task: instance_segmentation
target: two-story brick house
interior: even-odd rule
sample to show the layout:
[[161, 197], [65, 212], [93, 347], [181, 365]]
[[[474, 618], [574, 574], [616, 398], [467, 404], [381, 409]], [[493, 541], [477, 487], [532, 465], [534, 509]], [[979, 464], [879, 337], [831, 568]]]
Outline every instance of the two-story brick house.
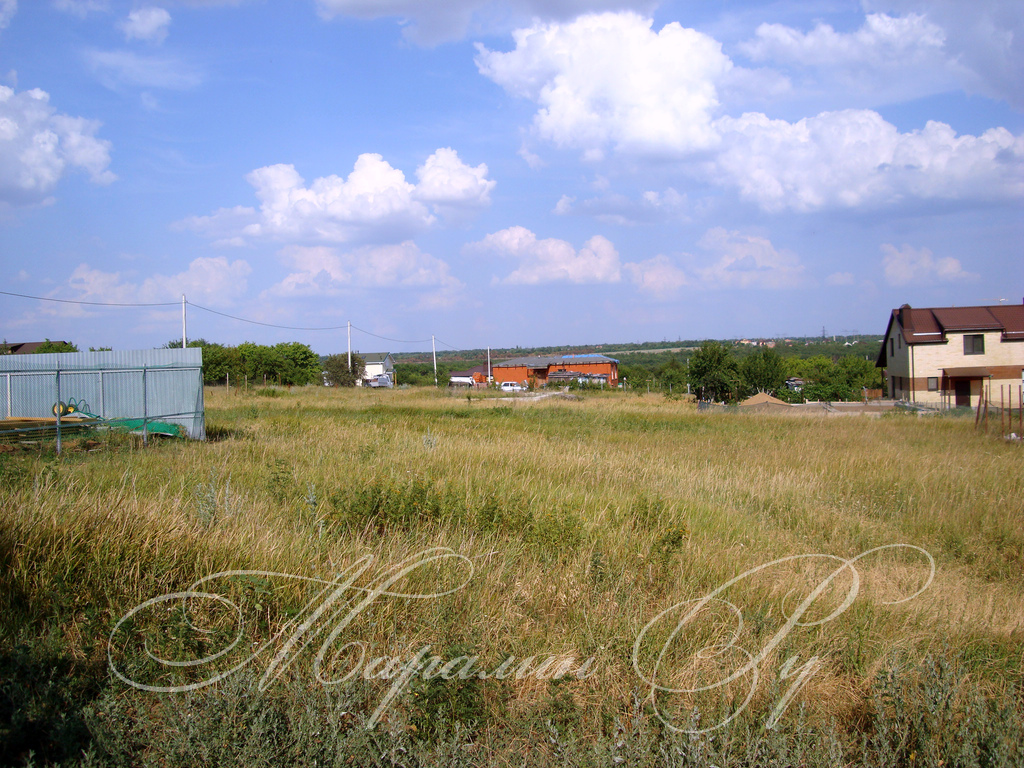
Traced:
[[998, 403], [1000, 386], [1009, 386], [1015, 400], [1024, 370], [1024, 304], [987, 306], [928, 308], [915, 308], [905, 305], [892, 311], [876, 366], [882, 368], [887, 381], [887, 395], [894, 399], [941, 407], [977, 406], [983, 393]]

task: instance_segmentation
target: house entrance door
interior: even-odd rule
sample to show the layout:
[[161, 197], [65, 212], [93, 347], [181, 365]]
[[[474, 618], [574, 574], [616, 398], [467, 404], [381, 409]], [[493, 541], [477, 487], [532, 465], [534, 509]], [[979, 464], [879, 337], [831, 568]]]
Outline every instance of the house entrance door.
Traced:
[[971, 383], [969, 379], [958, 379], [954, 381], [955, 403], [955, 407], [970, 407]]

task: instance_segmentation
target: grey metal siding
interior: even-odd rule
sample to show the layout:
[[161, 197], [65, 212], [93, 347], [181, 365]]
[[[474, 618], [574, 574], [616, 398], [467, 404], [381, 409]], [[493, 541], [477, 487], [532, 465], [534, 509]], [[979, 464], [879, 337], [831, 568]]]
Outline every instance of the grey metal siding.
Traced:
[[2, 411], [4, 417], [29, 417], [52, 416], [53, 407], [57, 400], [57, 382], [59, 373], [60, 401], [68, 403], [73, 399], [80, 409], [104, 418], [148, 419], [180, 424], [191, 438], [205, 439], [205, 422], [203, 410], [202, 349], [196, 348], [54, 354], [12, 355], [0, 356], [0, 387], [4, 400]]

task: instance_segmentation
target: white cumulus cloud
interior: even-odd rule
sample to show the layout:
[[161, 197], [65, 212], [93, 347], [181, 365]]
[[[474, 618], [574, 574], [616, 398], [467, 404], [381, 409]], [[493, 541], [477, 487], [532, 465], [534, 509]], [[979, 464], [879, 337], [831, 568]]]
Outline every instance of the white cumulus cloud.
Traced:
[[119, 25], [128, 40], [138, 39], [159, 44], [166, 39], [171, 21], [171, 17], [168, 11], [159, 7], [146, 7], [133, 10], [129, 13], [127, 18]]
[[[924, 128], [903, 134], [874, 110], [856, 109], [823, 112], [792, 122], [749, 111], [737, 117], [724, 114], [719, 95], [745, 79], [771, 81], [733, 64], [713, 38], [673, 22], [655, 32], [651, 19], [624, 12], [585, 16], [568, 23], [538, 23], [514, 33], [515, 49], [501, 53], [478, 46], [477, 69], [509, 92], [538, 104], [532, 127], [533, 136], [562, 148], [580, 149], [585, 159], [602, 160], [610, 151], [628, 161], [671, 162], [666, 169], [737, 191], [742, 197], [769, 211], [882, 206], [919, 199], [983, 201], [1018, 199], [1024, 192], [1024, 138], [995, 127], [978, 136], [956, 134], [947, 124], [930, 121]], [[806, 34], [779, 25], [762, 27], [748, 51], [760, 58], [774, 57], [820, 69], [831, 67], [833, 81], [840, 76], [856, 81], [867, 70], [867, 91], [900, 81], [906, 66], [924, 78], [936, 71], [934, 87], [948, 88], [952, 64], [943, 48], [945, 31], [920, 13], [900, 18], [873, 13], [860, 31], [841, 34], [823, 24]], [[558, 204], [560, 214], [581, 208], [568, 198]], [[833, 92], [850, 94], [854, 86], [832, 87]]]
[[450, 148], [440, 148], [428, 158], [416, 171], [418, 181], [414, 193], [416, 199], [450, 213], [463, 209], [474, 210], [490, 204], [490, 193], [496, 185], [495, 181], [487, 178], [488, 169], [485, 163], [472, 168], [462, 162], [456, 151]]
[[344, 242], [357, 238], [361, 232], [371, 229], [392, 228], [405, 232], [424, 228], [435, 221], [427, 206], [413, 199], [414, 186], [406, 180], [403, 173], [375, 154], [364, 154], [359, 156], [351, 173], [344, 179], [334, 175], [315, 179], [308, 187], [292, 165], [281, 164], [260, 168], [250, 173], [247, 178], [260, 202], [261, 226], [263, 233], [286, 239], [309, 239]]
[[1024, 108], [1024, 91], [1021, 87], [1021, 74], [1024, 70], [1024, 17], [1019, 0], [978, 0], [968, 3], [961, 0], [862, 0], [866, 9], [889, 13], [919, 14], [943, 30], [947, 55], [965, 72], [964, 83], [968, 90], [1004, 100], [1018, 109]]
[[652, 258], [641, 262], [631, 262], [623, 265], [623, 269], [633, 283], [642, 291], [660, 299], [666, 299], [672, 296], [681, 288], [691, 284], [690, 278], [685, 271], [679, 267], [662, 253]]
[[902, 134], [875, 111], [847, 110], [822, 114], [793, 123], [771, 119], [760, 113], [748, 113], [738, 118], [723, 117], [716, 122], [722, 134], [722, 150], [708, 166], [708, 177], [737, 188], [743, 197], [770, 211], [885, 205], [909, 199], [1011, 199], [1024, 195], [1024, 138], [1001, 128], [991, 129], [980, 136], [958, 135], [946, 124], [930, 121], [923, 130]]
[[757, 28], [754, 39], [740, 45], [740, 50], [757, 62], [781, 65], [794, 73], [800, 82], [799, 93], [841, 94], [848, 106], [852, 98], [875, 105], [952, 90], [963, 78], [963, 69], [945, 49], [945, 31], [922, 14], [911, 13], [905, 16], [868, 14], [861, 28], [851, 32], [837, 32], [832, 26], [820, 22], [808, 33], [780, 24], [762, 24]]
[[110, 142], [96, 137], [101, 124], [97, 121], [60, 114], [49, 104], [49, 94], [37, 88], [19, 93], [10, 88], [0, 85], [0, 203], [15, 205], [37, 204], [45, 200], [68, 169], [77, 168], [86, 171], [94, 183], [107, 184], [117, 178], [108, 168], [110, 161]]
[[578, 250], [569, 242], [554, 238], [538, 239], [534, 233], [521, 226], [514, 226], [486, 236], [483, 240], [466, 247], [471, 251], [499, 256], [517, 261], [520, 266], [501, 281], [506, 283], [532, 285], [556, 282], [579, 284], [610, 283], [618, 282], [621, 278], [619, 255], [610, 241], [599, 235], [592, 237]]
[[293, 271], [271, 290], [273, 294], [288, 296], [336, 295], [353, 288], [393, 288], [438, 289], [451, 292], [461, 288], [462, 284], [450, 274], [449, 266], [443, 261], [423, 252], [411, 240], [402, 243], [377, 246], [366, 246], [345, 252], [326, 246], [289, 246], [282, 251], [283, 260]]
[[418, 169], [419, 185], [409, 182], [402, 171], [393, 167], [378, 154], [361, 154], [347, 178], [334, 175], [318, 178], [308, 185], [292, 164], [278, 164], [253, 170], [247, 177], [260, 204], [258, 209], [243, 206], [221, 209], [209, 216], [191, 217], [180, 224], [213, 238], [223, 245], [242, 245], [255, 239], [268, 237], [297, 243], [400, 242], [436, 223], [438, 214], [463, 213], [489, 204], [494, 182], [486, 178], [487, 168], [482, 164], [474, 168], [464, 164], [453, 149], [439, 149]]
[[753, 289], [788, 289], [807, 284], [804, 266], [796, 255], [784, 249], [779, 249], [766, 237], [717, 227], [707, 231], [697, 244], [712, 255], [713, 261], [690, 254], [681, 254], [688, 266], [684, 268], [667, 255], [661, 254], [642, 262], [630, 262], [623, 265], [623, 270], [638, 289], [660, 300], [671, 299], [683, 286], [695, 290], [716, 290], [726, 288]]
[[540, 105], [534, 119], [535, 134], [562, 147], [582, 149], [586, 158], [600, 159], [609, 147], [622, 152], [646, 154], [681, 154], [713, 147], [719, 139], [711, 123], [719, 104], [716, 85], [733, 67], [717, 40], [674, 22], [655, 32], [650, 19], [629, 12], [585, 16], [568, 23], [539, 24], [514, 32], [515, 49], [509, 52], [490, 51], [479, 44], [476, 60], [479, 71], [515, 95], [530, 99]]
[[804, 269], [797, 256], [789, 251], [777, 249], [767, 238], [717, 227], [708, 231], [698, 244], [703, 248], [719, 256], [716, 262], [696, 269], [695, 282], [710, 288], [726, 287], [775, 289], [797, 287], [805, 282]]
[[883, 255], [883, 268], [886, 281], [893, 286], [900, 286], [912, 284], [934, 284], [938, 282], [957, 282], [977, 279], [978, 275], [965, 271], [958, 259], [951, 257], [936, 258], [931, 250], [927, 248], [917, 249], [905, 244], [900, 249], [891, 244], [883, 244], [881, 248]]
[[198, 302], [224, 305], [243, 295], [247, 289], [247, 276], [253, 271], [245, 260], [228, 261], [225, 257], [202, 257], [192, 261], [186, 270], [174, 275], [155, 274], [138, 282], [119, 272], [107, 272], [82, 264], [71, 273], [61, 293], [66, 294], [69, 290], [75, 299], [85, 301], [138, 303], [176, 301], [184, 294]]

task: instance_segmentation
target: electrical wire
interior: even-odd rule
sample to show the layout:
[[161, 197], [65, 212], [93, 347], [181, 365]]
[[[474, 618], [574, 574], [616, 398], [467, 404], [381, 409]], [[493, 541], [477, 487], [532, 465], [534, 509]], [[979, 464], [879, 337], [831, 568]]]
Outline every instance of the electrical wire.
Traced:
[[181, 302], [137, 303], [98, 302], [79, 300], [71, 300], [48, 297], [42, 297], [10, 292], [0, 290], [0, 294], [5, 295], [24, 298], [61, 303], [72, 304], [96, 306], [127, 307], [146, 307], [169, 306], [179, 306]]
[[360, 331], [360, 332], [374, 337], [380, 339], [397, 343], [426, 343], [431, 341], [431, 338], [416, 340], [405, 340], [395, 339], [383, 336], [381, 336], [357, 327], [353, 325], [351, 329]]
[[438, 343], [448, 347], [453, 350], [455, 351], [459, 351], [460, 350], [456, 347], [435, 337], [434, 336], [434, 340]]
[[[203, 311], [237, 321], [271, 328], [301, 331], [331, 331], [344, 330], [350, 327], [354, 330], [372, 337], [387, 341], [406, 344], [425, 343], [432, 341], [432, 339], [403, 340], [379, 335], [353, 325], [348, 325], [321, 327], [303, 327], [282, 325], [258, 321], [233, 315], [213, 309], [185, 300], [185, 304]], [[125, 307], [148, 307], [179, 306], [180, 302], [131, 303], [101, 302], [61, 299], [49, 297], [41, 297], [5, 291], [0, 291], [0, 295], [4, 295], [37, 300], [71, 304], [94, 306]], [[456, 351], [459, 348], [435, 338], [433, 340]]]
[[240, 317], [232, 315], [202, 306], [186, 300], [187, 305], [217, 315], [238, 321], [273, 328], [303, 331], [323, 331], [342, 330], [347, 328], [347, 325], [328, 327], [300, 327], [281, 325], [263, 322]]

